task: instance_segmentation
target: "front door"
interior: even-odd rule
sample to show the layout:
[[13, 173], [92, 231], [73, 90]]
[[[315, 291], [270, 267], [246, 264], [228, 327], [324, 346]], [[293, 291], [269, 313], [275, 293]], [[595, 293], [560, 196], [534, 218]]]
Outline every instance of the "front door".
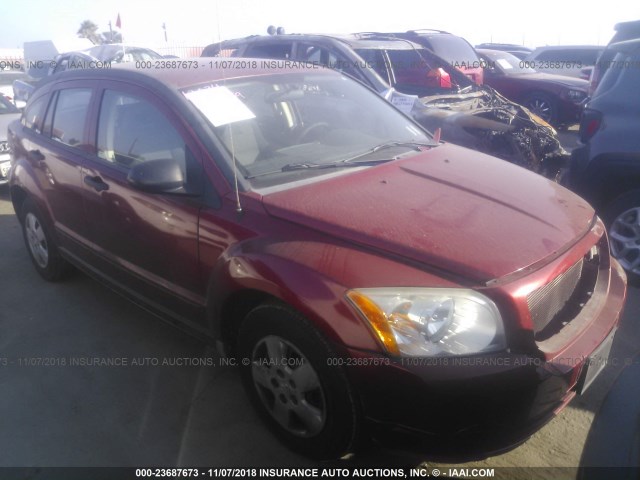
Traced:
[[[128, 289], [133, 296], [141, 296], [155, 307], [190, 318], [192, 309], [203, 309], [205, 289], [200, 275], [198, 257], [198, 220], [200, 205], [198, 190], [202, 180], [202, 166], [198, 148], [173, 112], [157, 97], [141, 89], [114, 84], [114, 88], [106, 88], [101, 92], [96, 135], [96, 155], [83, 166], [82, 174], [84, 187], [85, 211], [93, 251], [98, 252], [95, 259], [99, 270], [110, 276], [112, 281]], [[191, 192], [151, 193], [134, 188], [127, 180], [127, 175], [133, 166], [142, 162], [171, 159], [180, 162]]]

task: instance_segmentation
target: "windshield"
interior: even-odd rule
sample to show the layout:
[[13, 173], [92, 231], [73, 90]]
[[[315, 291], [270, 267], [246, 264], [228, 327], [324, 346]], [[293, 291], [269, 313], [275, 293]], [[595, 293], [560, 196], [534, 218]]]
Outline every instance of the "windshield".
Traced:
[[483, 51], [482, 54], [483, 58], [486, 62], [487, 68], [490, 70], [496, 70], [506, 75], [515, 75], [536, 73], [536, 70], [530, 67], [529, 65], [535, 63], [522, 60], [515, 56], [507, 52], [497, 51]]
[[215, 132], [231, 158], [235, 157], [238, 170], [255, 188], [280, 184], [303, 179], [342, 168], [390, 160], [400, 156], [412, 154], [423, 148], [428, 148], [432, 141], [428, 134], [373, 92], [346, 77], [325, 73], [301, 72], [237, 79], [183, 90], [184, 96], [193, 103], [213, 126]]

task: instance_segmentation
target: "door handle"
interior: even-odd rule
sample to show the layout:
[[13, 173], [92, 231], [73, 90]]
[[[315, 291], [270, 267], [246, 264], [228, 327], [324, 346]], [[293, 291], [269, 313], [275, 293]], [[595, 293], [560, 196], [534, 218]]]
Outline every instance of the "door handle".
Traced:
[[28, 157], [33, 160], [37, 162], [39, 166], [42, 166], [44, 162], [45, 158], [45, 157], [38, 148], [34, 150], [32, 150], [28, 151]]
[[102, 180], [99, 176], [84, 176], [84, 183], [94, 188], [97, 192], [101, 192], [109, 189], [109, 185]]

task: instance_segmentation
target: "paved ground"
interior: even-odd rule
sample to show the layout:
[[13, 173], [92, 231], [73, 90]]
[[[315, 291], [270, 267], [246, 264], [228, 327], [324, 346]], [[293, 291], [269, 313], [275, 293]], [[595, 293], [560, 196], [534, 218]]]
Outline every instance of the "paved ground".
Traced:
[[[32, 267], [5, 190], [0, 193], [0, 426], [0, 466], [140, 466], [149, 465], [194, 466], [299, 466], [311, 464], [280, 446], [264, 428], [246, 400], [234, 368], [219, 365], [216, 357], [205, 345], [144, 312], [80, 273], [65, 283], [53, 284], [42, 281]], [[611, 353], [619, 365], [607, 367], [585, 396], [577, 399], [560, 415], [523, 445], [508, 454], [467, 465], [494, 467], [504, 466], [577, 467], [588, 431], [600, 403], [623, 365], [638, 352], [640, 343], [640, 295], [638, 289], [630, 289], [628, 306]], [[383, 465], [431, 463], [428, 456], [411, 457], [384, 450], [375, 450], [342, 463]], [[128, 366], [69, 365], [94, 358], [128, 362]], [[162, 365], [193, 359], [212, 359], [213, 367]], [[544, 479], [544, 471], [537, 472]]]

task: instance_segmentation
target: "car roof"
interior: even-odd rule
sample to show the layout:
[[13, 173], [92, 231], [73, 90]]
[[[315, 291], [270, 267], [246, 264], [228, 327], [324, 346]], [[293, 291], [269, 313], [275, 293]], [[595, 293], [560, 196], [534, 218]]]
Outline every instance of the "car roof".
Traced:
[[482, 48], [480, 49], [476, 49], [477, 52], [481, 54], [489, 56], [490, 55], [498, 55], [503, 56], [505, 55], [514, 56], [508, 52], [503, 50], [499, 50]]
[[540, 51], [549, 50], [562, 50], [566, 49], [589, 50], [593, 49], [596, 50], [604, 50], [605, 46], [591, 45], [554, 45], [552, 46], [542, 46], [535, 49], [533, 53], [536, 53]]
[[414, 29], [410, 30], [408, 30], [405, 32], [409, 34], [426, 35], [449, 35], [456, 36], [452, 34], [452, 33], [440, 30], [434, 29]]
[[[116, 64], [107, 69], [87, 69], [69, 70], [49, 77], [45, 83], [53, 82], [61, 80], [91, 79], [145, 81], [159, 82], [175, 90], [225, 80], [271, 75], [283, 75], [307, 70], [327, 74], [339, 75], [339, 73], [327, 68], [315, 66], [307, 66], [303, 63], [281, 60], [250, 59], [234, 60], [223, 58], [189, 58], [183, 59], [168, 60], [165, 68], [155, 68], [151, 69], [137, 68], [135, 62]], [[180, 62], [181, 68], [176, 68], [176, 62]], [[255, 61], [255, 69], [249, 66]], [[280, 62], [274, 66], [273, 61]]]
[[401, 38], [396, 37], [392, 34], [387, 34], [376, 32], [362, 32], [338, 37], [348, 44], [353, 48], [387, 49], [400, 50], [411, 50], [416, 49], [423, 50], [426, 48], [417, 43]]
[[530, 52], [534, 50], [523, 45], [504, 43], [482, 43], [477, 45], [476, 44], [476, 48], [480, 48], [491, 49], [491, 47], [501, 47], [508, 48], [512, 50], [517, 50], [525, 52]]
[[376, 32], [359, 32], [361, 33], [343, 34], [324, 34], [320, 33], [300, 34], [299, 33], [276, 35], [255, 35], [242, 38], [232, 39], [214, 43], [213, 45], [220, 45], [221, 49], [237, 47], [247, 43], [265, 43], [269, 42], [276, 43], [279, 41], [302, 41], [306, 40], [315, 41], [338, 41], [354, 49], [390, 49], [399, 50], [424, 49], [424, 47], [414, 42], [387, 34]]
[[620, 22], [616, 24], [615, 23], [614, 30], [619, 31], [629, 29], [640, 29], [640, 20], [636, 20], [634, 21]]

